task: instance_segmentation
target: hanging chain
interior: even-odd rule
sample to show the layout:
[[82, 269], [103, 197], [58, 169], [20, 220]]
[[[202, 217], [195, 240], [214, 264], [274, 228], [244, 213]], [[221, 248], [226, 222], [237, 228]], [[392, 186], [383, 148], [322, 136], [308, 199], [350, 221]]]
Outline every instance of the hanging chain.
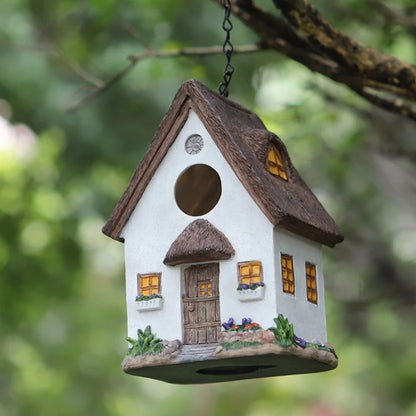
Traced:
[[223, 80], [219, 86], [219, 91], [221, 95], [228, 98], [228, 87], [235, 68], [231, 64], [231, 57], [233, 50], [233, 46], [230, 40], [230, 33], [233, 27], [230, 19], [231, 7], [230, 0], [222, 0], [224, 8], [224, 17], [222, 27], [226, 34], [225, 40], [223, 46], [223, 51], [226, 57], [227, 61], [226, 65], [224, 69]]

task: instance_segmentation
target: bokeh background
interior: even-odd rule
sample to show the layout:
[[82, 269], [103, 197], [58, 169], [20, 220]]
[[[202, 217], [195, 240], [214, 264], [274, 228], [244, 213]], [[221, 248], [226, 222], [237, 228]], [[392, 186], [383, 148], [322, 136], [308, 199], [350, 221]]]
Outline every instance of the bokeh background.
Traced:
[[[328, 335], [340, 358], [338, 370], [327, 373], [195, 386], [180, 386], [124, 375], [119, 365], [127, 349], [123, 257], [123, 245], [104, 236], [100, 231], [145, 152], [176, 91], [185, 79], [194, 78], [217, 90], [226, 60], [223, 56], [142, 60], [135, 69], [101, 95], [70, 113], [68, 109], [126, 65], [128, 55], [149, 49], [166, 50], [181, 47], [221, 45], [225, 36], [221, 28], [223, 12], [214, 2], [183, 0], [54, 0], [1, 0], [0, 13], [0, 416], [145, 415], [225, 415], [258, 416], [278, 414], [325, 416], [365, 415], [369, 416], [416, 415], [415, 295], [416, 291], [416, 123], [373, 107], [346, 89], [271, 51], [232, 57], [236, 70], [230, 86], [230, 97], [258, 114], [269, 128], [285, 141], [295, 166], [343, 230], [346, 240], [334, 249], [324, 249]], [[313, 3], [332, 23], [356, 39], [415, 64], [416, 60], [416, 28], [375, 11], [373, 0], [317, 1]], [[256, 36], [235, 19], [231, 38], [235, 46], [256, 42]], [[386, 2], [416, 23], [416, 8], [412, 0]], [[263, 6], [274, 10], [271, 0]]]

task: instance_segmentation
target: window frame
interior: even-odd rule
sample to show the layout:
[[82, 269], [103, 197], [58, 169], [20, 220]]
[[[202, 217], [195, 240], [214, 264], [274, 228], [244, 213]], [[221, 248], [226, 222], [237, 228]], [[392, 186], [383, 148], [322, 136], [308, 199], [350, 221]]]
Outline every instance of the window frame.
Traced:
[[207, 297], [212, 296], [212, 291], [213, 287], [212, 286], [212, 282], [204, 281], [200, 282], [198, 282], [198, 297]]
[[[286, 253], [280, 253], [281, 270], [282, 282], [282, 288], [283, 292], [291, 295], [295, 295], [295, 274], [294, 267], [293, 256]], [[288, 267], [288, 262], [290, 263], [290, 267]], [[283, 259], [285, 261], [285, 265], [284, 263]]]
[[[140, 296], [147, 296], [156, 295], [161, 296], [161, 272], [153, 273], [137, 273], [137, 295]], [[152, 284], [152, 282], [147, 286], [142, 287], [142, 280], [146, 278], [152, 278], [154, 277], [158, 278], [157, 279], [157, 284]], [[143, 289], [143, 288], [149, 288], [149, 294], [146, 295], [142, 293]], [[157, 290], [156, 292], [152, 292], [152, 291], [155, 287]]]
[[[238, 262], [237, 264], [238, 278], [238, 281], [239, 285], [246, 284], [250, 286], [250, 285], [255, 284], [259, 284], [263, 283], [263, 269], [262, 262], [257, 260], [253, 260], [251, 261]], [[250, 272], [248, 276], [243, 276], [241, 271], [243, 267], [248, 267], [250, 268]], [[259, 273], [253, 274], [253, 272], [252, 268], [258, 266], [259, 268]], [[249, 279], [249, 283], [244, 282], [243, 279]], [[258, 281], [252, 281], [253, 279], [257, 279], [258, 277]]]
[[279, 177], [284, 180], [288, 182], [288, 177], [285, 164], [284, 163], [280, 152], [276, 145], [272, 144], [269, 148], [267, 155], [267, 168], [270, 173], [275, 176]]
[[[305, 264], [306, 291], [308, 302], [318, 305], [318, 290], [317, 273], [317, 269], [316, 264], [306, 261]], [[313, 269], [313, 274], [310, 273]], [[309, 267], [309, 272], [308, 271]]]

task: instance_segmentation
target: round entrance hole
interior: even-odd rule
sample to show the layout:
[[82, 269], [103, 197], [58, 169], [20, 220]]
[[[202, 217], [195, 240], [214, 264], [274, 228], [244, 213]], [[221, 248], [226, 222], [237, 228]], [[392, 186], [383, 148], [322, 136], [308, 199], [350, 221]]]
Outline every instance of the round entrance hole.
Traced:
[[175, 185], [175, 199], [178, 206], [184, 213], [193, 216], [198, 216], [206, 214], [213, 209], [218, 202], [220, 198], [222, 190], [220, 177], [216, 170], [205, 164], [195, 164], [184, 170], [179, 176]]

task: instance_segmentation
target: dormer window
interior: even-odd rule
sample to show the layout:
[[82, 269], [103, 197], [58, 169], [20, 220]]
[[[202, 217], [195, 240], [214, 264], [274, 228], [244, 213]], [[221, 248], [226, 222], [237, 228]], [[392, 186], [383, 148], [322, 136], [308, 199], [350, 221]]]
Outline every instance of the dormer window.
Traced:
[[270, 173], [276, 176], [278, 176], [285, 180], [287, 180], [287, 176], [284, 164], [280, 154], [276, 147], [272, 145], [269, 150], [267, 160], [267, 166]]

